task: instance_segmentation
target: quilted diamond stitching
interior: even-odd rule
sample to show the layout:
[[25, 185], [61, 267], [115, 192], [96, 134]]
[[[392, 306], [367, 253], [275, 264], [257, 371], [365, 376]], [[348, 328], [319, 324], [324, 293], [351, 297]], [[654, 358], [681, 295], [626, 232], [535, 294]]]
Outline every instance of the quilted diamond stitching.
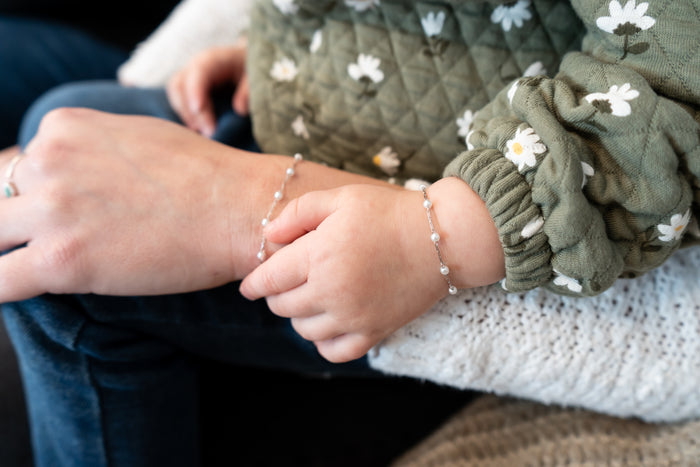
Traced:
[[[439, 168], [467, 146], [457, 145], [456, 119], [467, 107], [475, 112], [507, 84], [506, 78], [514, 78], [523, 69], [543, 54], [551, 56], [561, 55], [563, 45], [550, 40], [544, 51], [527, 53], [528, 41], [511, 42], [508, 50], [497, 51], [489, 50], [487, 59], [476, 56], [490, 43], [503, 35], [499, 25], [484, 21], [484, 5], [480, 5], [480, 21], [457, 21], [460, 37], [470, 39], [472, 45], [464, 57], [453, 61], [441, 74], [436, 71], [445, 64], [438, 59], [426, 60], [422, 35], [409, 36], [390, 29], [384, 33], [384, 40], [368, 44], [361, 30], [373, 26], [359, 23], [345, 29], [342, 34], [332, 38], [334, 44], [340, 44], [324, 67], [312, 75], [313, 84], [326, 91], [322, 99], [324, 105], [333, 105], [348, 109], [349, 118], [344, 123], [328, 122], [337, 126], [316, 132], [311, 124], [310, 131], [314, 137], [313, 146], [317, 156], [341, 147], [351, 155], [344, 162], [345, 168], [374, 171], [378, 175], [382, 174], [371, 164], [369, 154], [385, 146], [391, 146], [405, 155], [414, 154], [405, 163], [406, 167], [423, 174], [428, 178], [438, 178], [441, 172]], [[397, 51], [407, 51], [407, 58], [399, 60], [393, 69], [389, 60], [382, 60], [382, 67], [385, 77], [380, 86], [390, 86], [394, 83], [400, 83], [401, 102], [387, 102], [387, 96], [379, 89], [376, 102], [372, 99], [359, 101], [347, 90], [359, 87], [347, 76], [347, 65], [356, 59], [359, 52], [381, 57], [392, 57]], [[276, 139], [281, 145], [289, 132], [289, 124], [296, 116], [292, 107], [271, 117], [273, 127], [279, 135]], [[423, 70], [434, 78], [434, 82], [425, 88], [423, 95], [414, 95], [406, 84]], [[461, 4], [457, 2], [434, 4], [428, 1], [425, 5], [447, 9], [461, 19], [474, 11], [474, 3]], [[539, 16], [539, 9], [532, 21], [537, 23], [537, 33], [547, 37], [546, 28], [549, 21], [548, 16]], [[472, 78], [475, 91], [472, 96], [461, 93], [460, 68], [465, 79]], [[433, 107], [437, 103], [450, 118], [430, 115], [422, 111]], [[404, 24], [421, 25], [417, 9], [413, 9]], [[302, 87], [290, 101], [295, 105], [300, 105], [305, 93]], [[555, 5], [560, 2], [553, 0], [538, 0], [533, 5]], [[513, 60], [513, 50], [524, 51], [520, 60]], [[345, 90], [336, 94], [331, 89], [337, 84]], [[421, 130], [423, 135], [419, 137], [406, 129]], [[476, 23], [478, 27], [476, 33], [466, 26]], [[575, 35], [567, 43], [577, 43], [579, 37]], [[359, 136], [365, 146], [355, 147]], [[387, 28], [388, 18], [382, 14], [381, 19]], [[337, 165], [331, 156], [325, 161]], [[285, 37], [284, 41], [294, 41], [292, 37]], [[504, 70], [513, 76], [502, 76]]]

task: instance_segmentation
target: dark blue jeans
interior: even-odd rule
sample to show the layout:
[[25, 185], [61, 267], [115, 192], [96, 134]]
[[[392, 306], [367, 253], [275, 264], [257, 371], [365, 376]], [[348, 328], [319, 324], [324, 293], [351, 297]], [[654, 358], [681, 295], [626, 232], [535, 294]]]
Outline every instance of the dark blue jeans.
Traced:
[[97, 39], [84, 32], [58, 23], [26, 18], [0, 16], [0, 101], [3, 105], [0, 109], [0, 149], [15, 144], [21, 119], [27, 109], [41, 94], [58, 85], [76, 80], [99, 79], [114, 79], [117, 68], [128, 56], [127, 52]]
[[[310, 374], [374, 375], [364, 359], [340, 365], [330, 364], [319, 356], [312, 344], [300, 338], [293, 330], [288, 320], [273, 316], [263, 301], [249, 302], [238, 293], [238, 283], [211, 290], [161, 297], [45, 296], [22, 302], [3, 305], [4, 316], [19, 357], [27, 394], [36, 462], [40, 466], [196, 466], [199, 459], [197, 425], [197, 361], [201, 357], [232, 363], [231, 372], [239, 365], [288, 370]], [[112, 82], [70, 84], [51, 92], [33, 105], [23, 124], [20, 144], [25, 145], [34, 133], [42, 116], [51, 109], [66, 106], [81, 106], [119, 113], [152, 115], [177, 121], [163, 91], [121, 88]], [[230, 110], [230, 95], [221, 100], [223, 112], [215, 138], [225, 143], [250, 150], [255, 148], [248, 119], [239, 117]]]

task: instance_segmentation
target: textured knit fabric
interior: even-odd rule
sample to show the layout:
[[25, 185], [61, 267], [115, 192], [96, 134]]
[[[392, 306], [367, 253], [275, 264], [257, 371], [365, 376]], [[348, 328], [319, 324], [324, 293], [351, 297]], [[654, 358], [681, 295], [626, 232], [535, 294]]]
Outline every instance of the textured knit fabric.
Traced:
[[[473, 1], [333, 1], [277, 0], [257, 3], [252, 18], [249, 64], [255, 133], [265, 152], [284, 153], [303, 152], [312, 160], [359, 173], [396, 180], [415, 178], [434, 181], [443, 174], [461, 176], [484, 200], [498, 228], [506, 257], [506, 290], [517, 292], [545, 286], [561, 294], [594, 295], [606, 290], [618, 277], [636, 276], [662, 264], [682, 244], [698, 243], [696, 238], [684, 234], [698, 214], [700, 195], [700, 127], [695, 117], [700, 95], [700, 0], [646, 3], [607, 1], [520, 0], [514, 3]], [[546, 78], [544, 69], [558, 73], [554, 79]], [[587, 29], [584, 44], [578, 42]]]
[[589, 467], [605, 465], [609, 466], [686, 467], [697, 466], [700, 461], [700, 420], [670, 425], [653, 425], [634, 420], [623, 420], [583, 411], [548, 407], [528, 402], [486, 396], [472, 404], [456, 415], [434, 434], [396, 461], [394, 467], [476, 466], [483, 467], [527, 466], [550, 466]]
[[549, 403], [582, 407], [622, 417], [634, 416], [650, 421], [676, 421], [700, 416], [700, 287], [696, 276], [700, 266], [700, 248], [675, 255], [661, 267], [641, 278], [619, 281], [605, 293], [589, 298], [566, 297], [541, 289], [524, 294], [508, 294], [495, 287], [468, 290], [440, 302], [429, 312], [396, 332], [370, 353], [370, 364], [378, 370], [420, 378], [460, 388], [474, 389]]

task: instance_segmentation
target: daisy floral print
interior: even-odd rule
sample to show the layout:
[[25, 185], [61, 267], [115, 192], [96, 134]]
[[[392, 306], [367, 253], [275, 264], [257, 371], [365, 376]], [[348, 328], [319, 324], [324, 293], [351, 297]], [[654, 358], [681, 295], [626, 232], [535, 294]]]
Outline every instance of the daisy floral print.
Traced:
[[532, 18], [532, 14], [529, 9], [532, 0], [518, 0], [514, 5], [500, 5], [494, 10], [491, 16], [491, 20], [493, 23], [500, 24], [503, 30], [509, 32], [514, 24], [518, 28], [523, 27], [524, 22]]
[[289, 82], [294, 80], [298, 73], [297, 67], [294, 61], [286, 57], [274, 62], [270, 72], [270, 75], [275, 81], [280, 82]]
[[397, 153], [394, 152], [391, 147], [387, 146], [382, 149], [379, 153], [375, 155], [372, 159], [373, 164], [383, 170], [387, 175], [392, 176], [396, 174], [401, 163], [400, 159], [398, 157]]
[[421, 18], [421, 24], [426, 36], [430, 37], [434, 37], [440, 35], [444, 26], [445, 18], [445, 13], [441, 11], [437, 13], [430, 11], [425, 17]]
[[566, 288], [570, 291], [576, 293], [582, 293], [583, 288], [579, 281], [573, 278], [567, 276], [563, 274], [556, 270], [553, 271], [556, 275], [553, 281], [555, 285]]
[[540, 216], [529, 222], [521, 231], [521, 238], [531, 238], [540, 231], [541, 231], [545, 223], [544, 219]]
[[309, 49], [311, 53], [316, 53], [321, 47], [323, 42], [323, 38], [322, 31], [318, 30], [314, 32]]
[[614, 0], [609, 3], [609, 16], [604, 16], [597, 18], [596, 25], [602, 30], [608, 33], [623, 37], [623, 54], [621, 59], [625, 59], [630, 54], [639, 54], [643, 53], [649, 49], [649, 42], [644, 42], [630, 43], [630, 38], [640, 32], [649, 29], [654, 25], [656, 21], [653, 17], [645, 15], [650, 4], [645, 1], [636, 6], [636, 0], [628, 0], [623, 7], [617, 0]]
[[670, 220], [670, 224], [661, 224], [656, 227], [661, 234], [659, 240], [666, 242], [671, 242], [680, 240], [683, 234], [690, 223], [690, 216], [691, 218], [690, 209], [684, 214], [674, 214]]
[[506, 142], [507, 151], [505, 157], [515, 164], [521, 172], [527, 167], [534, 167], [537, 163], [537, 155], [541, 154], [547, 151], [547, 147], [540, 141], [540, 137], [536, 134], [532, 128], [527, 128], [522, 130], [518, 128], [513, 139]]
[[473, 147], [469, 142], [469, 138], [473, 132], [472, 128], [474, 117], [475, 119], [476, 114], [470, 110], [468, 108], [461, 117], [457, 118], [456, 122], [458, 129], [458, 141], [462, 142], [462, 141], [466, 144], [468, 149], [472, 151]]
[[445, 23], [446, 15], [444, 11], [437, 12], [431, 11], [425, 16], [421, 18], [421, 25], [428, 41], [428, 48], [424, 49], [424, 54], [428, 56], [441, 57], [449, 45], [449, 41], [439, 37], [442, 32]]
[[375, 7], [380, 4], [380, 0], [345, 0], [346, 6], [353, 8], [357, 11], [361, 12]]
[[299, 7], [295, 4], [295, 0], [273, 0], [274, 5], [285, 15], [292, 15], [297, 13]]
[[297, 136], [301, 138], [306, 140], [310, 139], [310, 135], [307, 128], [302, 115], [298, 115], [291, 125], [293, 133]]
[[540, 75], [547, 75], [547, 70], [541, 61], [536, 61], [527, 67], [523, 74], [524, 77], [532, 77]]
[[620, 117], [625, 117], [631, 115], [632, 111], [629, 101], [636, 99], [639, 95], [638, 91], [631, 88], [630, 82], [619, 86], [615, 85], [611, 86], [607, 93], [593, 93], [586, 96], [585, 100], [592, 104], [598, 111]]
[[371, 55], [363, 54], [359, 54], [357, 62], [349, 64], [347, 69], [348, 73], [352, 79], [361, 83], [365, 86], [361, 95], [367, 97], [372, 97], [376, 94], [376, 90], [370, 89], [370, 85], [379, 83], [384, 80], [384, 74], [380, 68], [381, 60]]

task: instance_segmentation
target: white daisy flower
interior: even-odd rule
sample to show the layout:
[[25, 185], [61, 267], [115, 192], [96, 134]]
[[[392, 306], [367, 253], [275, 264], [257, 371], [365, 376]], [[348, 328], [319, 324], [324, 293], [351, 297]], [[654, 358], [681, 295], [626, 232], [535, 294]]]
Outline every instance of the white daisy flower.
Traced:
[[507, 96], [509, 100], [509, 102], [512, 106], [512, 102], [519, 85], [519, 81], [515, 81], [511, 87], [509, 89], [507, 93]]
[[510, 31], [511, 27], [514, 25], [519, 28], [523, 27], [524, 22], [532, 18], [532, 14], [529, 10], [531, 0], [518, 0], [513, 6], [502, 5], [498, 6], [492, 13], [491, 17], [491, 21], [496, 24], [500, 23], [504, 31]]
[[546, 152], [547, 148], [540, 140], [540, 137], [536, 134], [532, 128], [527, 128], [522, 131], [518, 128], [513, 139], [506, 142], [507, 151], [505, 157], [518, 166], [518, 170], [522, 171], [526, 166], [533, 167], [537, 164], [537, 155]]
[[601, 29], [609, 33], [622, 36], [627, 35], [631, 35], [643, 30], [651, 28], [655, 23], [655, 19], [645, 15], [649, 5], [646, 1], [635, 6], [637, 0], [629, 0], [623, 8], [617, 0], [612, 0], [609, 5], [610, 16], [599, 17], [596, 21], [596, 25]]
[[275, 80], [280, 82], [284, 82], [293, 81], [298, 74], [298, 70], [294, 61], [288, 58], [284, 57], [274, 63], [272, 67], [270, 72], [270, 76]]
[[630, 83], [626, 83], [619, 87], [616, 85], [611, 86], [607, 93], [593, 93], [585, 96], [585, 100], [594, 105], [601, 111], [605, 113], [610, 113], [613, 115], [621, 117], [629, 116], [632, 110], [628, 101], [635, 99], [639, 96], [639, 92], [631, 88]]
[[543, 228], [545, 221], [540, 215], [538, 217], [529, 222], [521, 231], [521, 237], [526, 238], [530, 238], [539, 232]]
[[380, 4], [380, 0], [345, 0], [345, 5], [354, 9], [361, 12], [375, 7]]
[[319, 50], [322, 45], [323, 38], [321, 30], [317, 30], [313, 35], [309, 49], [311, 53], [315, 53]]
[[472, 150], [475, 149], [475, 146], [469, 142], [470, 138], [474, 132], [474, 130], [470, 130], [465, 138], [465, 140], [467, 147], [468, 150]]
[[388, 175], [392, 176], [396, 174], [401, 163], [399, 159], [397, 154], [393, 152], [391, 147], [387, 146], [382, 149], [379, 153], [375, 155], [372, 159], [373, 164], [380, 168]]
[[429, 12], [425, 17], [421, 18], [421, 23], [424, 31], [427, 37], [432, 37], [440, 35], [444, 26], [445, 18], [446, 17], [445, 12], [441, 11], [436, 14], [435, 12]]
[[583, 288], [579, 281], [573, 278], [567, 276], [563, 274], [556, 270], [554, 270], [555, 274], [557, 275], [554, 280], [553, 283], [558, 286], [565, 287], [570, 291], [576, 293], [581, 293]]
[[348, 73], [354, 80], [359, 81], [365, 78], [369, 78], [372, 82], [377, 83], [381, 82], [384, 78], [384, 73], [379, 68], [381, 63], [380, 59], [367, 54], [360, 54], [356, 63], [352, 63], [348, 65]]
[[582, 186], [580, 187], [584, 188], [588, 181], [588, 178], [593, 176], [595, 173], [595, 171], [592, 166], [584, 162], [581, 162], [582, 169], [583, 175]]
[[667, 242], [680, 240], [685, 230], [690, 222], [690, 209], [684, 214], [675, 214], [670, 218], [670, 225], [660, 224], [656, 227], [662, 235], [658, 239], [662, 241]]
[[306, 126], [302, 115], [298, 115], [294, 121], [293, 121], [291, 126], [294, 134], [297, 136], [307, 140], [311, 137]]
[[458, 118], [456, 121], [458, 128], [458, 135], [461, 137], [465, 137], [469, 134], [471, 126], [473, 122], [475, 115], [471, 110], [466, 110], [462, 117]]
[[542, 62], [541, 61], [537, 61], [529, 65], [523, 73], [523, 77], [531, 77], [541, 75], [547, 75], [547, 71]]
[[273, 0], [274, 5], [284, 14], [287, 15], [297, 14], [299, 7], [295, 4], [295, 0]]
[[430, 183], [424, 180], [415, 178], [409, 178], [404, 183], [404, 188], [408, 190], [415, 191], [421, 191], [421, 186], [430, 187]]

